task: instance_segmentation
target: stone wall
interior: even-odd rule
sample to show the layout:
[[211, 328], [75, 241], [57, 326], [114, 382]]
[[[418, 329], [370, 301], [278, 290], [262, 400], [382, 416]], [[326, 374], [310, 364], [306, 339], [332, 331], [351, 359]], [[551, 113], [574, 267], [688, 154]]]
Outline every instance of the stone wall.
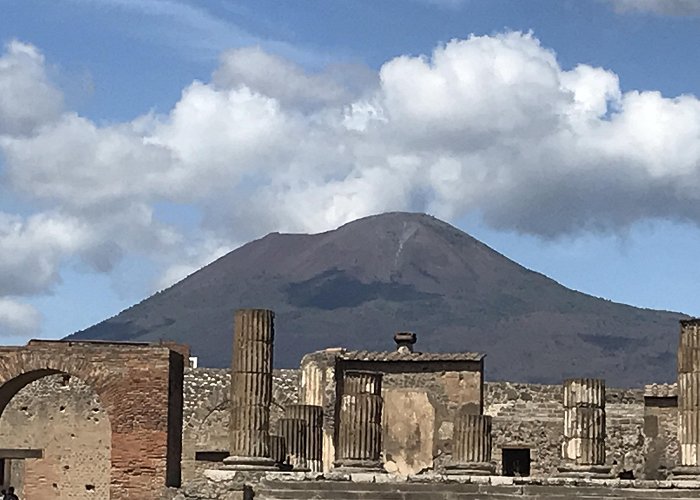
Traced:
[[[493, 445], [492, 456], [497, 464], [497, 473], [501, 473], [503, 448], [529, 448], [531, 458], [531, 474], [536, 475], [548, 475], [556, 473], [556, 467], [561, 463], [561, 446], [563, 439], [562, 385], [550, 385], [522, 384], [504, 382], [490, 382], [485, 384], [484, 413], [493, 417]], [[606, 394], [606, 422], [607, 426], [606, 463], [613, 465], [614, 472], [631, 469], [637, 478], [643, 475], [645, 467], [645, 455], [648, 445], [644, 432], [645, 412], [643, 390], [607, 389]]]
[[[26, 386], [18, 392], [5, 409], [0, 420], [0, 442], [3, 448], [43, 450], [44, 458], [5, 461], [14, 470], [6, 487], [12, 484], [19, 493], [20, 498], [35, 499], [63, 498], [84, 499], [109, 498], [111, 439], [110, 422], [99, 399], [93, 390], [82, 381], [74, 377], [55, 375], [40, 379]], [[30, 481], [23, 482], [25, 475]]]
[[[66, 386], [61, 375], [42, 378], [26, 386], [14, 397], [0, 420], [0, 437], [5, 447], [46, 448], [46, 457], [61, 456], [61, 461], [49, 464], [47, 459], [26, 459], [24, 464], [30, 474], [51, 490], [55, 482], [60, 490], [67, 481], [98, 499], [100, 490], [108, 481], [110, 440], [108, 419], [94, 392], [74, 376]], [[420, 471], [436, 467], [450, 457], [452, 432], [450, 414], [464, 402], [465, 384], [473, 385], [474, 373], [437, 372], [433, 373], [387, 373], [384, 386], [385, 405], [384, 436], [384, 457], [398, 468]], [[532, 459], [532, 475], [552, 474], [560, 462], [560, 449], [563, 431], [562, 387], [558, 385], [540, 385], [493, 382], [484, 384], [483, 412], [493, 417], [493, 458], [501, 474], [502, 448], [529, 448]], [[642, 391], [607, 389], [608, 464], [616, 463], [616, 470], [633, 470], [636, 477], [660, 478], [658, 468], [672, 468], [677, 463], [677, 412], [674, 406], [645, 406]], [[206, 468], [210, 468], [228, 452], [228, 427], [229, 369], [187, 368], [184, 380], [183, 482], [190, 481]], [[276, 370], [273, 375], [274, 386], [270, 428], [274, 431], [286, 405], [300, 402], [301, 371], [297, 370]], [[56, 451], [63, 441], [74, 441], [70, 453]], [[333, 404], [326, 407], [326, 423], [333, 425]], [[335, 382], [328, 381], [328, 397], [334, 395]], [[398, 449], [399, 441], [408, 452], [401, 454]], [[428, 450], [420, 443], [432, 442]], [[92, 472], [93, 468], [102, 471], [102, 476]], [[43, 470], [36, 469], [43, 460]], [[76, 490], [73, 498], [81, 498]], [[85, 489], [90, 484], [96, 489]]]
[[[203, 470], [214, 467], [221, 458], [227, 455], [229, 445], [228, 441], [230, 372], [228, 369], [186, 368], [184, 379], [183, 446], [182, 461], [183, 481], [189, 481], [199, 476]], [[283, 415], [285, 406], [298, 402], [300, 372], [296, 370], [273, 370], [273, 395], [270, 418], [270, 428], [273, 434], [277, 427], [277, 422]]]
[[[385, 400], [383, 448], [386, 460], [399, 472], [424, 470], [437, 467], [449, 460], [451, 452], [452, 426], [451, 414], [465, 401], [460, 380], [469, 380], [473, 373], [437, 373], [386, 374], [383, 390]], [[532, 459], [531, 473], [535, 475], [553, 474], [560, 463], [563, 432], [562, 386], [511, 383], [507, 382], [489, 382], [484, 384], [484, 414], [493, 416], [493, 440], [492, 459], [497, 463], [497, 473], [502, 473], [502, 448], [528, 448]], [[670, 469], [675, 464], [677, 449], [675, 408], [646, 408], [646, 417], [642, 390], [609, 389], [606, 394], [607, 432], [607, 463], [615, 466], [613, 471], [632, 470], [637, 477], [657, 475], [655, 462]], [[183, 462], [184, 478], [195, 478], [195, 451], [226, 451], [227, 408], [229, 375], [227, 370], [187, 369], [185, 380], [185, 428]], [[283, 406], [297, 401], [301, 376], [298, 370], [280, 370], [274, 372], [274, 384], [271, 429], [281, 415]], [[333, 426], [334, 400], [325, 400], [325, 425]], [[329, 387], [326, 398], [334, 398], [334, 382], [327, 379], [324, 383]], [[427, 441], [434, 443], [429, 451], [417, 443]], [[656, 435], [651, 435], [653, 416], [657, 420]], [[199, 461], [199, 470], [210, 467], [211, 463]], [[644, 460], [653, 449], [654, 463]], [[317, 369], [324, 371], [323, 361]], [[399, 452], [400, 447], [410, 451]]]

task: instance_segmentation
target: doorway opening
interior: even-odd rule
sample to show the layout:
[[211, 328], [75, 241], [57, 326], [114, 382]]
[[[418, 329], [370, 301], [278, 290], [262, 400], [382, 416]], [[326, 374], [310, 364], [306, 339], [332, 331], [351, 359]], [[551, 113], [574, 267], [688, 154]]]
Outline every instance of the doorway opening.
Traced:
[[530, 450], [529, 448], [502, 448], [502, 467], [504, 476], [517, 476], [521, 477], [530, 475], [530, 467], [531, 463]]

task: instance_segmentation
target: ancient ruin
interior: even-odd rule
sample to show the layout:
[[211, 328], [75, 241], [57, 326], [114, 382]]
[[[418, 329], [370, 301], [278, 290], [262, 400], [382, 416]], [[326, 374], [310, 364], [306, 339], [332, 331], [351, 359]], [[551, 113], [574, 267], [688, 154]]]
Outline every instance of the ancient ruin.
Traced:
[[163, 344], [31, 341], [25, 348], [0, 348], [0, 474], [4, 485], [14, 484], [23, 499], [68, 498], [226, 499], [339, 498], [339, 492], [351, 492], [354, 498], [481, 498], [487, 493], [500, 497], [559, 498], [700, 498], [700, 430], [700, 320], [682, 321], [678, 355], [678, 384], [651, 384], [639, 389], [606, 388], [604, 379], [572, 378], [557, 386], [484, 381], [485, 355], [477, 353], [427, 353], [416, 350], [418, 336], [410, 331], [394, 334], [395, 349], [383, 352], [330, 349], [305, 355], [298, 370], [273, 370], [274, 312], [262, 308], [235, 311], [233, 332], [234, 356], [230, 370], [189, 367], [186, 347]]
[[[45, 456], [43, 449], [9, 449], [13, 438], [3, 440], [1, 456], [4, 484], [21, 485], [22, 498], [45, 499], [68, 495], [75, 498], [82, 494], [114, 499], [138, 498], [157, 499], [163, 486], [180, 486], [182, 414], [183, 355], [167, 346], [132, 343], [30, 341], [26, 347], [4, 347], [0, 349], [0, 413], [5, 413], [16, 395], [29, 385], [47, 377], [59, 377], [66, 385], [73, 376], [91, 388], [99, 401], [93, 414], [99, 413], [108, 424], [102, 436], [94, 442], [110, 449], [107, 470], [89, 469], [90, 459], [99, 451], [86, 446], [73, 455]], [[12, 420], [19, 426], [3, 431], [1, 435], [37, 430], [35, 418], [19, 419], [15, 413]], [[60, 427], [53, 432], [75, 431], [58, 437], [69, 444], [80, 429]], [[19, 410], [35, 415], [26, 403]], [[70, 453], [72, 445], [64, 444], [61, 448]], [[95, 422], [85, 422], [86, 427], [99, 423], [100, 419], [95, 418]], [[67, 406], [61, 406], [58, 412], [64, 412]]]

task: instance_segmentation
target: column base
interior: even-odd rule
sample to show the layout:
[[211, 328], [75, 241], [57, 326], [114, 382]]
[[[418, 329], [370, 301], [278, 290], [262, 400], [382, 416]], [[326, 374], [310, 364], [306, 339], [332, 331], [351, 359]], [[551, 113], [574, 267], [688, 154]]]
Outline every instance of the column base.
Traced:
[[495, 464], [488, 462], [471, 462], [467, 463], [455, 463], [444, 466], [444, 474], [450, 476], [486, 476], [495, 474]]
[[588, 479], [608, 479], [612, 477], [611, 472], [612, 467], [608, 465], [587, 465], [567, 464], [562, 466], [557, 467], [558, 472], [557, 476], [562, 477], [566, 477]]
[[700, 466], [678, 466], [671, 469], [671, 479], [676, 480], [700, 480]]
[[378, 460], [368, 460], [346, 459], [334, 461], [334, 467], [336, 471], [343, 473], [361, 473], [365, 472], [374, 473], [380, 473], [385, 472], [382, 462]]
[[229, 456], [223, 460], [224, 465], [219, 470], [248, 471], [276, 471], [280, 469], [274, 460], [269, 457], [258, 457], [236, 456]]

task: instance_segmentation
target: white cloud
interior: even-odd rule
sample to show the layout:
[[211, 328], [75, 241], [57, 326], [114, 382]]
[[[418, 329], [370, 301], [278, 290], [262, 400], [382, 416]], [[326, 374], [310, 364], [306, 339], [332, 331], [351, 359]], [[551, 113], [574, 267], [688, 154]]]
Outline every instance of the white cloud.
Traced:
[[[137, 253], [158, 261], [167, 271], [157, 286], [167, 286], [237, 244], [270, 231], [322, 231], [364, 215], [389, 210], [426, 210], [449, 220], [477, 210], [490, 225], [549, 238], [586, 231], [618, 231], [644, 219], [667, 218], [700, 222], [700, 101], [691, 95], [668, 98], [656, 92], [623, 92], [613, 71], [585, 65], [562, 69], [553, 51], [543, 47], [532, 34], [508, 33], [452, 41], [436, 48], [431, 56], [399, 57], [385, 63], [377, 74], [367, 78], [366, 69], [348, 68], [311, 72], [256, 47], [226, 53], [211, 82], [191, 82], [171, 112], [157, 116], [147, 114], [129, 123], [98, 125], [69, 111], [60, 112], [61, 96], [53, 89], [43, 111], [32, 112], [30, 125], [6, 126], [0, 134], [0, 149], [4, 158], [6, 187], [36, 204], [37, 213], [27, 216], [0, 216], [0, 297], [48, 291], [60, 278], [60, 268], [68, 259], [80, 259], [97, 271], [109, 272], [120, 257]], [[173, 228], [159, 219], [154, 208], [160, 202], [186, 204], [202, 214], [201, 226]], [[33, 78], [22, 72], [0, 73], [0, 84], [15, 88], [17, 82], [35, 81], [48, 86], [39, 50], [22, 43], [22, 51], [31, 54]], [[15, 57], [11, 46], [1, 60]]]
[[16, 41], [11, 41], [5, 47], [5, 52], [0, 58], [0, 135], [9, 133], [14, 134], [31, 133], [38, 124], [46, 122], [57, 117], [62, 109], [62, 96], [50, 83], [46, 74], [43, 56], [34, 46]]
[[35, 308], [30, 305], [19, 302], [6, 298], [0, 297], [0, 337], [28, 337], [38, 335], [41, 322], [41, 315]]
[[618, 11], [623, 12], [647, 12], [665, 15], [677, 15], [681, 16], [688, 15], [700, 15], [700, 3], [696, 0], [609, 0]]

